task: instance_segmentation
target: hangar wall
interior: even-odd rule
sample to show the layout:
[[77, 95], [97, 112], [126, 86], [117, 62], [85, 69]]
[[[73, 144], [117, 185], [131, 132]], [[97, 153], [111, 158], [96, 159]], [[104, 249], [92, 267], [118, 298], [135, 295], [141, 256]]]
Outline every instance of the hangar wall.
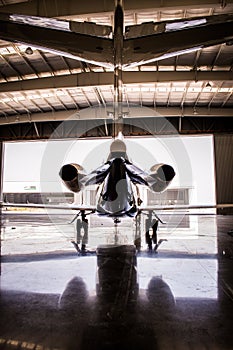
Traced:
[[[4, 143], [2, 142], [0, 142], [0, 204], [2, 201], [2, 196], [3, 178], [3, 173], [4, 155]], [[2, 206], [0, 206], [0, 276], [1, 274], [1, 247], [2, 235]]]
[[[215, 157], [216, 191], [216, 198], [217, 204], [226, 203], [233, 203], [233, 135], [215, 135], [214, 138]], [[233, 214], [233, 208], [223, 209], [218, 210], [218, 214]]]
[[5, 146], [3, 142], [0, 142], [0, 201], [1, 203], [3, 199], [2, 196], [3, 180], [4, 164], [4, 151], [5, 147], [3, 146]]

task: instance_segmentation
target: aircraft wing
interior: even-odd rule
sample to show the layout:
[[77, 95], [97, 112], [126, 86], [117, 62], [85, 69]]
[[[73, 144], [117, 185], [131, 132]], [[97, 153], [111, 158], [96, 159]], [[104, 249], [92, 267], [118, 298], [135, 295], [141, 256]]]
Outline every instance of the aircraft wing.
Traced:
[[[216, 209], [233, 208], [233, 204], [218, 204], [216, 205], [165, 205], [143, 206], [138, 207], [139, 213], [144, 212], [154, 211], [155, 213], [163, 211], [185, 211], [193, 209]], [[40, 204], [26, 203], [9, 203], [3, 202], [0, 207], [11, 208], [28, 208], [43, 209], [68, 210], [82, 211], [81, 210], [92, 212], [96, 212], [96, 206], [78, 205], [73, 204], [61, 205]]]
[[93, 213], [96, 209], [96, 206], [77, 205], [73, 204], [69, 204], [65, 205], [66, 204], [60, 205], [41, 204], [27, 203], [9, 203], [3, 202], [2, 204], [1, 202], [1, 207], [10, 208], [26, 208], [45, 209], [49, 209], [68, 210], [74, 210], [79, 211], [83, 210], [88, 211], [93, 211]]
[[227, 43], [232, 44], [233, 36], [233, 14], [225, 14], [223, 15], [219, 15], [177, 20], [160, 22], [150, 22], [136, 26], [126, 27], [126, 38], [124, 41], [123, 68], [128, 68], [156, 61], [197, 50], [206, 47], [223, 43]]
[[161, 205], [147, 206], [143, 207], [143, 206], [140, 207], [140, 211], [156, 211], [154, 212], [161, 211], [169, 211], [173, 210], [173, 211], [197, 209], [216, 209], [233, 208], [233, 204], [229, 203], [230, 204], [225, 204], [207, 205]]
[[92, 23], [81, 23], [72, 21], [68, 21], [52, 18], [29, 16], [13, 14], [0, 14], [0, 39], [12, 42], [20, 43], [28, 45], [57, 54], [67, 57], [99, 65], [107, 68], [112, 67], [113, 62], [112, 47], [113, 47], [112, 40], [108, 36], [110, 35], [112, 28], [107, 26], [103, 26]]

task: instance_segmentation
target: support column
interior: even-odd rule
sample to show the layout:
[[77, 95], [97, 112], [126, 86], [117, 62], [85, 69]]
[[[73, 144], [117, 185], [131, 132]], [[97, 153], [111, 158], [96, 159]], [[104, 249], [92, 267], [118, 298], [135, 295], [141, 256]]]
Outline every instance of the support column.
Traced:
[[[223, 135], [215, 135], [214, 138], [215, 162], [216, 191], [216, 200], [217, 204], [224, 204], [233, 203], [233, 165], [232, 167], [233, 161], [233, 135], [229, 134]], [[226, 208], [224, 209], [218, 209], [218, 214], [233, 214], [233, 208]]]
[[4, 143], [2, 142], [0, 142], [0, 276], [1, 274], [1, 250], [2, 232], [2, 211], [3, 193], [3, 179], [4, 161]]

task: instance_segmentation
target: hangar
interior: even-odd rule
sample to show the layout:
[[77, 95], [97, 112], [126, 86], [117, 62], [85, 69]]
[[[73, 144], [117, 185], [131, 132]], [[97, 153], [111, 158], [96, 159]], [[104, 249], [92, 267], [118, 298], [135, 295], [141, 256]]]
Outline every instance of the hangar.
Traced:
[[[50, 157], [41, 167], [48, 179], [48, 162], [65, 155], [71, 143], [61, 146], [78, 138], [84, 154], [92, 141], [91, 156], [85, 155], [91, 165], [101, 155], [109, 148], [114, 124], [116, 89], [121, 94], [123, 126], [121, 131], [137, 153], [149, 148], [150, 139], [157, 140], [156, 151], [163, 142], [171, 158], [179, 153], [182, 172], [195, 162], [205, 183], [200, 192], [212, 182], [214, 204], [218, 205], [217, 212], [187, 212], [158, 215], [159, 219], [168, 222], [167, 229], [159, 224], [159, 249], [152, 253], [147, 253], [143, 235], [147, 219], [122, 221], [119, 225], [111, 219], [90, 218], [89, 246], [97, 248], [96, 253], [91, 250], [79, 257], [70, 242], [74, 233], [67, 221], [73, 221], [74, 212], [18, 212], [2, 210], [1, 243], [1, 289], [0, 346], [4, 349], [112, 349], [133, 347], [137, 349], [230, 349], [233, 345], [231, 330], [232, 312], [232, 208], [223, 205], [233, 203], [233, 177], [232, 68], [233, 61], [232, 26], [233, 1], [159, 1], [124, 1], [124, 35], [134, 43], [134, 54], [145, 61], [139, 65], [127, 64], [121, 73], [120, 90], [113, 78], [120, 72], [107, 65], [99, 65], [85, 59], [84, 38], [76, 50], [80, 58], [75, 59], [68, 43], [63, 40], [59, 47], [56, 35], [46, 38], [46, 29], [57, 25], [69, 32], [63, 20], [71, 21], [74, 33], [85, 32], [86, 37], [92, 37], [96, 60], [106, 60], [109, 54], [103, 43], [112, 38], [113, 33], [108, 29], [114, 27], [114, 1], [79, 3], [73, 0], [23, 1], [5, 0], [0, 2], [0, 100], [1, 188], [3, 184], [3, 165], [7, 165], [8, 148], [14, 146], [12, 162], [18, 163], [21, 142], [32, 141], [23, 158], [33, 160], [29, 149], [48, 140], [46, 152]], [[182, 37], [182, 30], [190, 26], [190, 18], [194, 18], [191, 26], [204, 27], [208, 18], [216, 18], [223, 15], [220, 25], [213, 20], [213, 29], [203, 40], [209, 44], [182, 50], [161, 52], [148, 44], [156, 31], [159, 35], [166, 28], [167, 32], [181, 31], [173, 38], [181, 48], [187, 36]], [[190, 184], [181, 181], [176, 187], [168, 187], [167, 196], [153, 196], [150, 191], [142, 194], [145, 204], [190, 204]], [[9, 189], [1, 199], [38, 203], [38, 191], [34, 191], [34, 184], [26, 183], [22, 194], [13, 189], [13, 183], [9, 181]], [[60, 202], [61, 191], [46, 187], [39, 197]], [[187, 158], [186, 142], [191, 136], [195, 153]], [[92, 206], [96, 196], [93, 188], [84, 198]], [[28, 173], [25, 167], [13, 169], [15, 182], [20, 173]], [[42, 29], [44, 36], [33, 35], [30, 25]], [[55, 41], [56, 51], [41, 46]], [[149, 53], [157, 51], [159, 59], [151, 60]], [[182, 143], [182, 149], [173, 145], [176, 138]], [[208, 178], [210, 157], [213, 176]], [[66, 190], [65, 201], [74, 200]], [[123, 60], [131, 58], [126, 49]], [[193, 170], [193, 185], [198, 180]], [[18, 26], [26, 26], [20, 35]], [[141, 53], [143, 42], [147, 49]], [[133, 246], [136, 241], [137, 255]], [[33, 36], [34, 44], [29, 42]], [[197, 205], [207, 204], [199, 201]], [[207, 137], [209, 143], [203, 143]]]

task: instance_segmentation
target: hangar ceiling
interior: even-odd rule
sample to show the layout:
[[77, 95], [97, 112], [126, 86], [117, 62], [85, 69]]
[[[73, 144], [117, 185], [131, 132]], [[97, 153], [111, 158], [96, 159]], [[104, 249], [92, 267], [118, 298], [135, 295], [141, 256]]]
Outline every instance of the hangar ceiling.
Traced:
[[[106, 105], [113, 102], [113, 74], [111, 70], [32, 48], [31, 52], [27, 46], [4, 41], [0, 41], [0, 109], [1, 139], [13, 139], [14, 135], [23, 138], [39, 138], [45, 136], [46, 132], [42, 126], [49, 124], [52, 129], [56, 127], [59, 120], [63, 120], [84, 108], [100, 105]], [[186, 132], [191, 132], [195, 129], [200, 132], [225, 131], [232, 132], [233, 100], [233, 45], [221, 44], [138, 67], [134, 68], [123, 73], [123, 98], [125, 103], [154, 108], [159, 115], [175, 118], [187, 117], [188, 123]], [[74, 0], [66, 1], [57, 0], [39, 1], [26, 1], [0, 0], [0, 12], [56, 17], [78, 21], [87, 21], [102, 24], [113, 25], [113, 16], [114, 4], [113, 0], [83, 3]], [[125, 25], [131, 25], [146, 22], [211, 15], [226, 13], [233, 13], [233, 1], [204, 1], [192, 0], [175, 2], [167, 0], [161, 1], [156, 0], [138, 1], [125, 0], [124, 4], [125, 12]], [[30, 124], [34, 132], [21, 130], [20, 123]], [[217, 118], [217, 130], [215, 125], [211, 127], [209, 117]], [[177, 118], [177, 129], [179, 123]]]

